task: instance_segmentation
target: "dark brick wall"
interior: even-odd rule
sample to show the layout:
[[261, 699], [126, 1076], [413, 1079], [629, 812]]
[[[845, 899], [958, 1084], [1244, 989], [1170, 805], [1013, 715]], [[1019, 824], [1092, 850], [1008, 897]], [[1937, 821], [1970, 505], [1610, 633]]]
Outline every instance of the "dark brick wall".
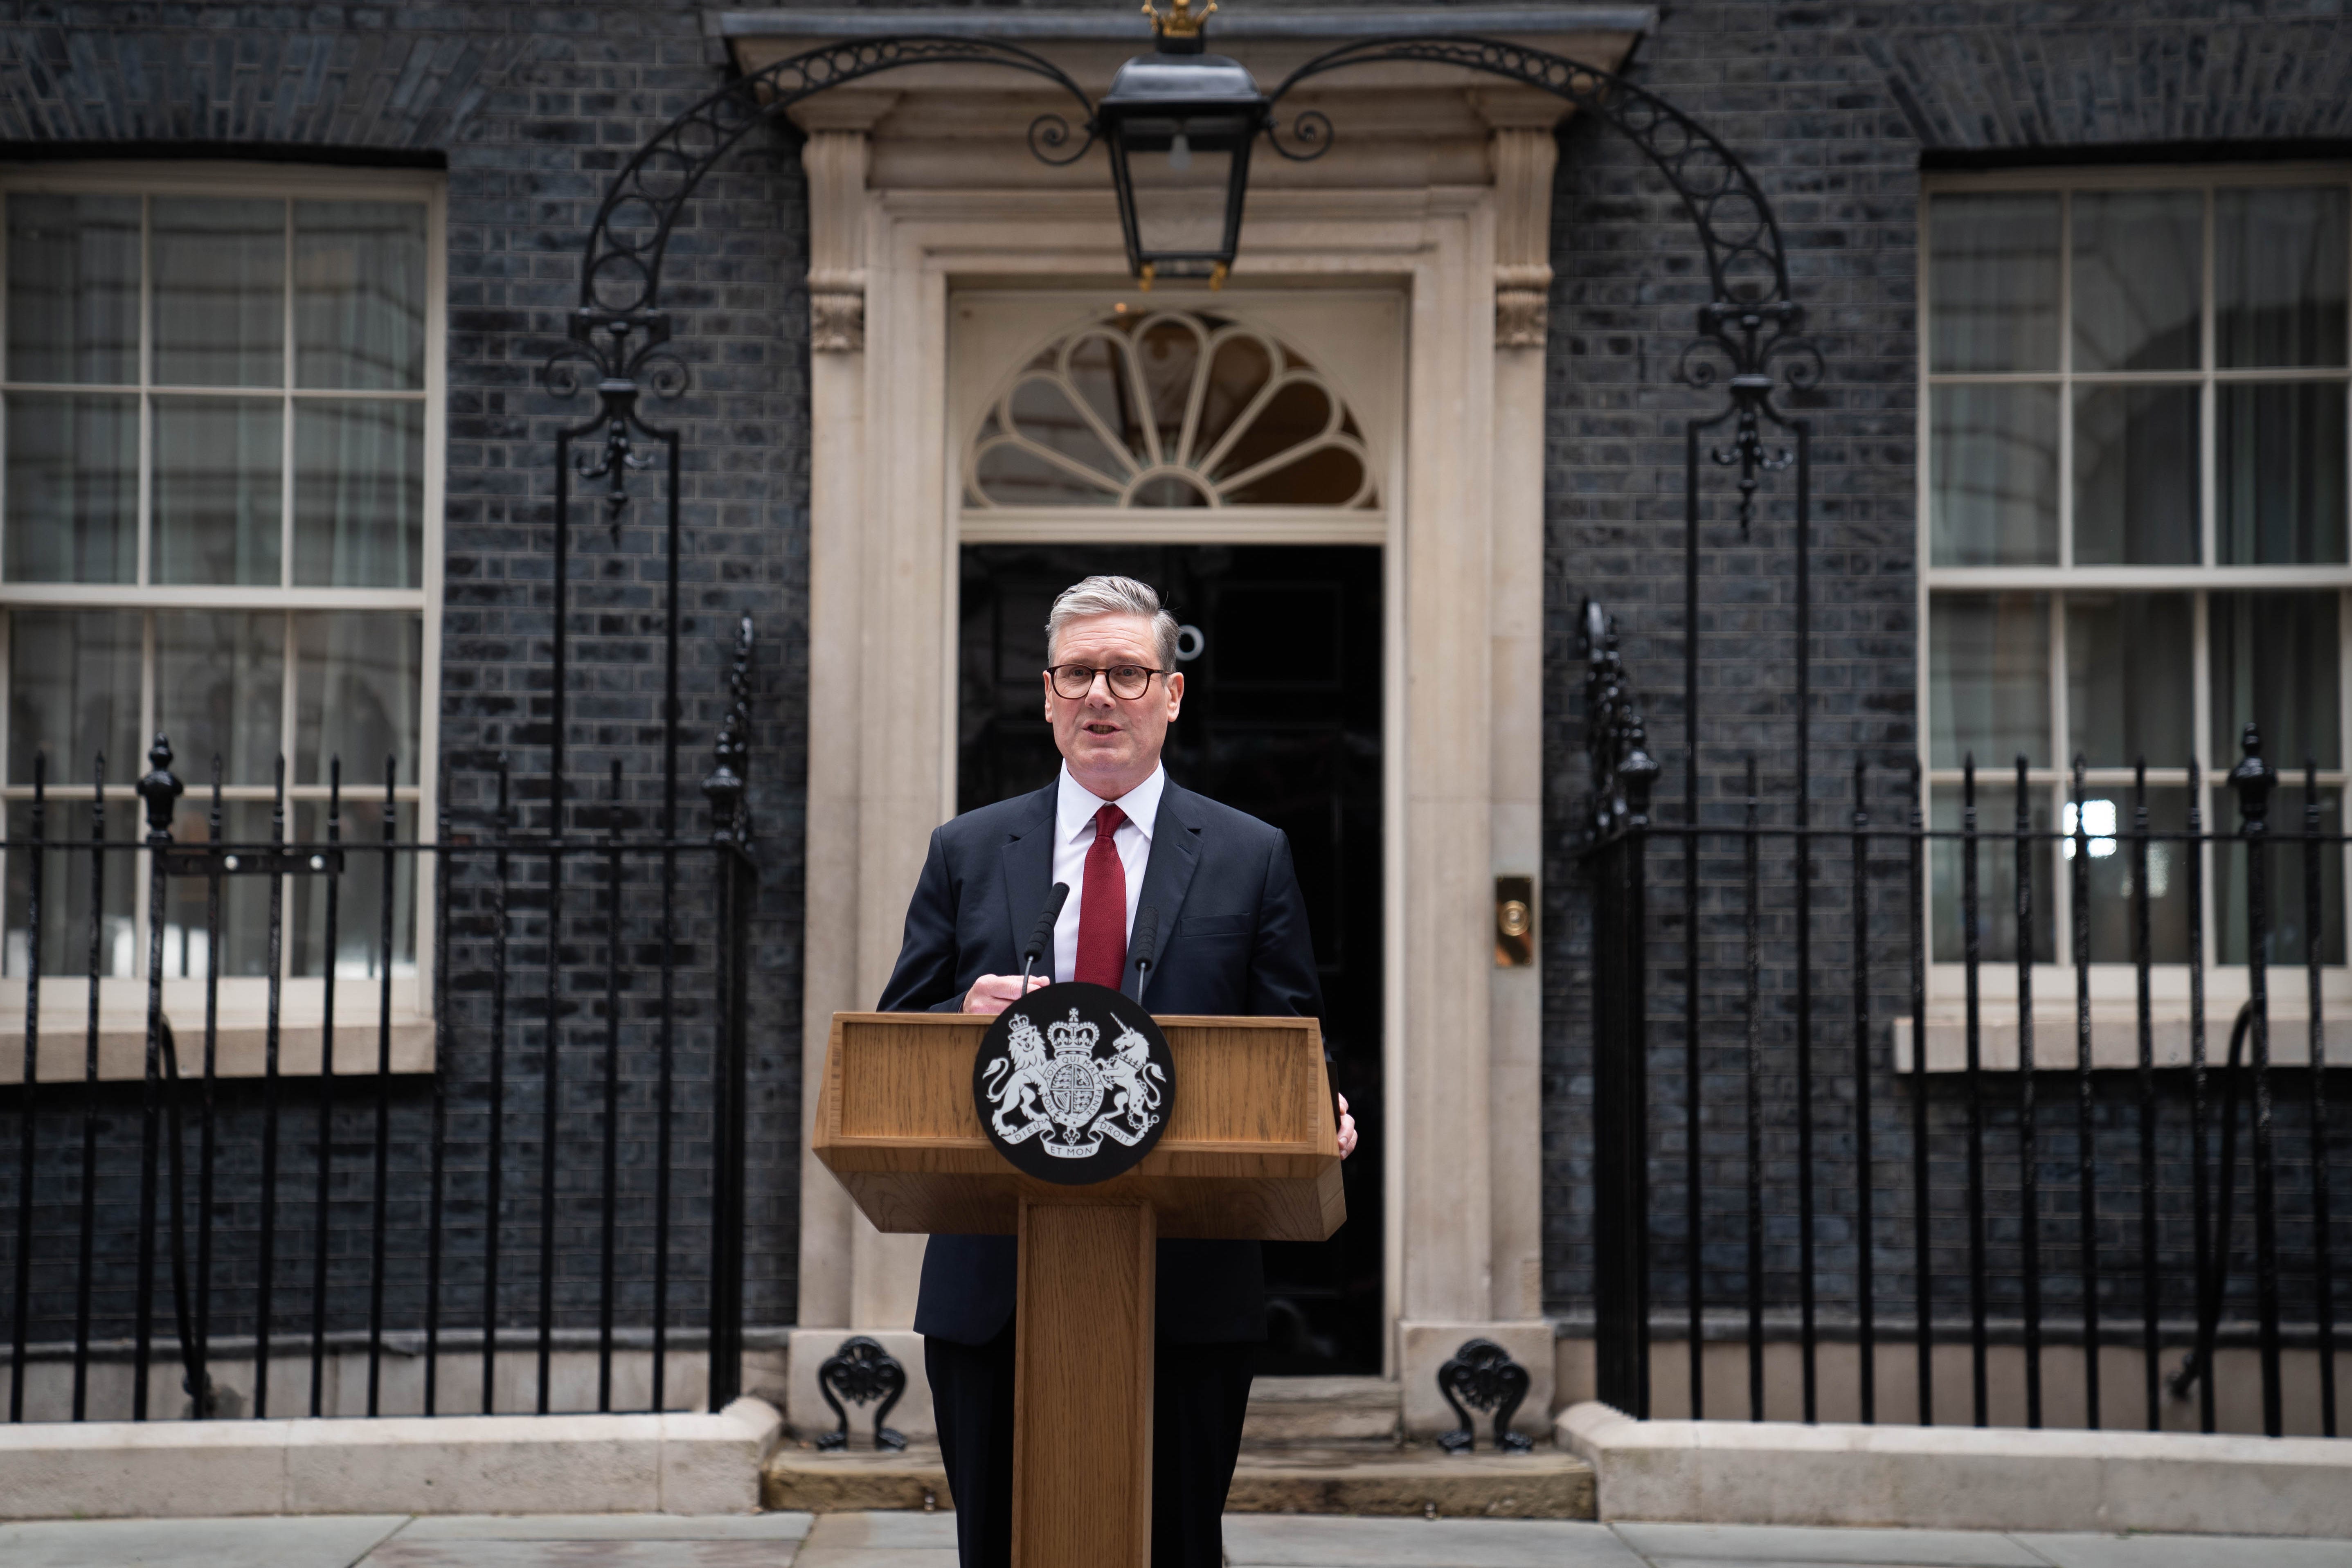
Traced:
[[[663, 122], [726, 79], [729, 64], [691, 4], [469, 4], [8, 5], [0, 17], [0, 154], [175, 151], [307, 158], [446, 161], [448, 206], [448, 426], [441, 743], [459, 834], [481, 831], [498, 756], [510, 756], [526, 829], [544, 828], [550, 714], [553, 441], [589, 405], [554, 401], [536, 380], [577, 297], [577, 249], [612, 171]], [[751, 938], [749, 1321], [788, 1322], [794, 1314], [807, 535], [805, 203], [793, 132], [762, 128], [713, 174], [670, 249], [666, 294], [693, 384], [679, 403], [648, 405], [651, 420], [683, 431], [683, 833], [708, 829], [698, 783], [725, 701], [735, 619], [748, 612], [758, 629], [751, 795], [760, 879]], [[569, 796], [603, 803], [610, 762], [624, 763], [630, 829], [654, 831], [659, 813], [664, 527], [656, 470], [617, 531], [593, 502], [573, 511]], [[558, 1273], [567, 1321], [593, 1299], [602, 1030], [579, 1025], [564, 1048]], [[709, 1064], [702, 1005], [711, 952], [709, 867], [688, 861], [683, 876], [688, 998], [681, 1001], [678, 1206], [684, 1247], [707, 1216]], [[479, 1226], [487, 1083], [486, 984], [478, 969], [454, 1000], [460, 1026], [441, 1058], [449, 1106], [452, 1224]], [[42, 1270], [34, 1338], [65, 1331], [80, 1131], [79, 1100], [47, 1092], [39, 1122]], [[139, 1129], [135, 1097], [108, 1091], [100, 1121], [101, 1334], [125, 1332]], [[507, 1223], [510, 1280], [534, 1272], [541, 1045], [529, 1025], [509, 1044]], [[348, 1326], [363, 1288], [371, 1090], [345, 1089], [355, 1102], [336, 1125], [335, 1326]], [[624, 1187], [648, 1186], [655, 957], [640, 939], [626, 983]], [[308, 1315], [308, 1207], [317, 1131], [312, 1090], [288, 1089], [282, 1190], [301, 1211], [280, 1214], [279, 1310]], [[225, 1279], [248, 1285], [257, 1096], [240, 1088], [223, 1105], [225, 1236]], [[396, 1205], [414, 1226], [429, 1101], [425, 1082], [402, 1081], [393, 1107]], [[569, 1016], [589, 1019], [603, 990], [598, 947], [576, 927], [564, 951]], [[395, 1238], [393, 1322], [416, 1322], [417, 1237]], [[517, 960], [535, 966], [543, 949], [543, 892], [516, 898]], [[460, 877], [457, 965], [480, 955], [484, 895]], [[624, 1228], [624, 1318], [646, 1298], [645, 1232]], [[250, 1329], [225, 1301], [215, 1331]], [[570, 871], [573, 910], [594, 868]], [[604, 825], [593, 808], [572, 815], [574, 828]], [[696, 1321], [699, 1289], [680, 1289]]]
[[[1816, 826], [1845, 824], [1856, 761], [1879, 771], [1872, 809], [1882, 825], [1901, 821], [1900, 772], [1914, 750], [1916, 226], [1922, 157], [2025, 161], [2106, 158], [2134, 145], [2221, 156], [2340, 150], [2352, 30], [2341, 5], [2167, 4], [2129, 7], [2058, 4], [1850, 5], [1735, 0], [1667, 6], [1630, 74], [1707, 122], [1750, 164], [1776, 207], [1789, 247], [1793, 284], [1829, 366], [1820, 391], [1783, 401], [1813, 423], [1812, 774]], [[1556, 193], [1549, 429], [1545, 1125], [1546, 1299], [1555, 1314], [1589, 1318], [1592, 1285], [1591, 918], [1573, 849], [1585, 784], [1577, 612], [1588, 594], [1616, 616], [1661, 762], [1661, 817], [1683, 821], [1683, 421], [1722, 405], [1670, 379], [1706, 288], [1686, 216], [1631, 142], [1582, 120], [1568, 128]], [[1750, 530], [1734, 521], [1729, 475], [1710, 466], [1702, 545], [1702, 820], [1738, 822], [1741, 754], [1759, 754], [1767, 823], [1793, 820], [1794, 597], [1790, 483], [1781, 476]], [[1711, 1301], [1736, 1305], [1745, 1279], [1738, 864], [1727, 844], [1702, 866], [1703, 1179], [1711, 1192], [1700, 1243]], [[1824, 1298], [1851, 1314], [1854, 1188], [1844, 863], [1830, 856], [1818, 900], [1817, 1163]], [[1684, 1293], [1683, 946], [1678, 852], [1658, 848], [1652, 879], [1651, 1148], [1661, 1304]], [[1791, 882], [1785, 840], [1764, 854], [1764, 1100], [1770, 1300], [1794, 1300], [1795, 1103]], [[1906, 1216], [1908, 1099], [1889, 1084], [1885, 1018], [1907, 1004], [1900, 928], [1887, 917], [1902, 883], [1884, 878], [1874, 896], [1874, 1133], [1879, 1215]], [[2016, 1299], [2016, 1134], [2011, 1083], [1993, 1110], [1997, 1259]], [[2126, 1194], [2137, 1142], [2129, 1089], [2111, 1083], [2095, 1107], [2101, 1180]], [[1959, 1181], [1961, 1106], [1940, 1086], [1931, 1107], [1938, 1191]], [[2182, 1085], [2166, 1081], [2168, 1207], [2184, 1199]], [[2044, 1146], [2070, 1163], [2071, 1091], [2043, 1091]], [[1884, 1222], [1882, 1279], [1910, 1267], [1895, 1219]], [[2072, 1205], [2072, 1163], [2044, 1174], [2045, 1206]], [[1958, 1221], [1938, 1220], [1938, 1246], [1958, 1248]], [[2102, 1230], [2137, 1237], [2121, 1207]], [[1939, 1265], [1949, 1288], [1959, 1253], [1947, 1249]], [[2167, 1228], [2171, 1264], [2186, 1234]]]
[[[18, 151], [36, 145], [264, 144], [446, 158], [450, 200], [450, 422], [443, 739], [461, 812], [483, 807], [486, 770], [504, 749], [526, 782], [544, 773], [551, 440], [567, 417], [532, 382], [576, 291], [575, 247], [605, 175], [667, 115], [722, 79], [726, 63], [689, 4], [14, 5], [0, 6], [0, 136]], [[1814, 648], [1817, 794], [1835, 799], [1855, 759], [1892, 765], [1912, 747], [1915, 215], [1923, 152], [2025, 156], [2146, 142], [2301, 143], [2346, 136], [2351, 40], [2340, 4], [1831, 4], [1724, 0], [1667, 6], [1633, 68], [1636, 79], [1696, 112], [1752, 163], [1777, 207], [1830, 376], [1800, 407], [1817, 423]], [[1567, 132], [1557, 200], [1548, 452], [1548, 778], [1546, 1099], [1547, 1302], [1568, 1315], [1591, 1300], [1589, 932], [1570, 846], [1583, 775], [1573, 614], [1589, 592], [1620, 616], [1674, 796], [1679, 746], [1681, 420], [1712, 405], [1671, 380], [1703, 289], [1685, 216], [1631, 144], [1582, 120]], [[752, 1321], [793, 1314], [806, 560], [804, 206], [788, 137], [761, 136], [718, 174], [671, 254], [669, 294], [696, 384], [667, 418], [687, 431], [685, 639], [690, 772], [720, 710], [728, 624], [749, 609], [761, 629], [752, 795], [762, 877], [754, 941]], [[1786, 481], [1743, 536], [1716, 472], [1705, 541], [1708, 773], [1757, 748], [1770, 792], [1788, 792], [1792, 590]], [[640, 825], [654, 796], [650, 676], [661, 541], [644, 502], [621, 531], [579, 525], [572, 762], [592, 777], [619, 756]], [[478, 1144], [483, 1064], [461, 1055], [446, 1079]], [[118, 1175], [137, 1131], [123, 1100], [108, 1124], [105, 1168]], [[1657, 1100], [1679, 1096], [1679, 1049], [1659, 1033]], [[42, 1147], [62, 1149], [79, 1125], [63, 1104], [43, 1117]], [[289, 1123], [289, 1168], [308, 1169], [299, 1117]], [[1707, 1009], [1725, 1017], [1727, 975], [1709, 971]], [[415, 1128], [425, 1101], [404, 1087], [400, 1126]], [[1772, 1100], [1784, 1128], [1790, 1081], [1776, 1068]], [[1738, 807], [1711, 783], [1710, 815]], [[1852, 1171], [1825, 1187], [1850, 1203]]]

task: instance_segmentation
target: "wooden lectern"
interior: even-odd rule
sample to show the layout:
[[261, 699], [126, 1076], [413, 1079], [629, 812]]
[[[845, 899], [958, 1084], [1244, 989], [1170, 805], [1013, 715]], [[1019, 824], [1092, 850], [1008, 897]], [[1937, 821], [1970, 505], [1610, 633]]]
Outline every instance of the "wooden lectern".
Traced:
[[1318, 1023], [1310, 1018], [1158, 1017], [1175, 1067], [1171, 1114], [1156, 1147], [1128, 1173], [1093, 1185], [1057, 1185], [1021, 1173], [988, 1142], [972, 1102], [973, 1058], [990, 1020], [960, 1014], [837, 1013], [834, 1017], [811, 1147], [882, 1232], [1015, 1234], [1019, 1250], [1013, 1533], [1015, 1568], [1147, 1568], [1150, 1560], [1155, 1241], [1161, 1237], [1313, 1241], [1328, 1238], [1345, 1218], [1336, 1129]]

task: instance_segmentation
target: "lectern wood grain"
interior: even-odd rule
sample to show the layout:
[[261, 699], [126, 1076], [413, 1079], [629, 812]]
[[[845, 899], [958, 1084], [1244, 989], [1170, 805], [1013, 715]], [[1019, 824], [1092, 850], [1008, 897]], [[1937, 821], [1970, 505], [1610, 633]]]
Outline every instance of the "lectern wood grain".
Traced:
[[1145, 1205], [1087, 1206], [1022, 1204], [1019, 1208], [1013, 1568], [1147, 1568], [1150, 1558], [1156, 1237], [1152, 1211]]
[[970, 1090], [971, 1061], [988, 1021], [961, 1014], [836, 1014], [811, 1146], [878, 1229], [902, 1233], [1013, 1233], [1019, 1203], [1142, 1203], [1153, 1207], [1160, 1236], [1320, 1241], [1345, 1219], [1336, 1137], [1318, 1026], [1311, 1018], [1159, 1017], [1174, 1059], [1176, 1089], [1170, 1124], [1155, 1149], [1129, 1173], [1108, 1182], [1073, 1189], [1024, 1176], [994, 1152], [980, 1125]]
[[972, 1100], [972, 1064], [989, 1020], [956, 1014], [835, 1014], [810, 1146], [880, 1230], [1018, 1236], [1013, 1528], [1014, 1568], [1149, 1568], [1156, 1242], [1161, 1237], [1323, 1240], [1345, 1220], [1335, 1119], [1314, 1019], [1160, 1016], [1175, 1069], [1170, 1121], [1154, 1150], [1128, 1173], [1106, 1182], [1066, 1187], [1021, 1173], [988, 1142]]

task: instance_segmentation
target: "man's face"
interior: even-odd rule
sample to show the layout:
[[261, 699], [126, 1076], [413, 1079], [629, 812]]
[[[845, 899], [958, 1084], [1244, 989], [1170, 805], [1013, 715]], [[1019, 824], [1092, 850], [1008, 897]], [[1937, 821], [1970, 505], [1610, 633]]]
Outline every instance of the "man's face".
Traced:
[[[1097, 676], [1085, 697], [1071, 699], [1058, 695], [1049, 671], [1044, 678], [1045, 710], [1058, 747], [1075, 779], [1102, 799], [1116, 799], [1148, 778], [1158, 764], [1168, 725], [1180, 712], [1183, 684], [1181, 673], [1153, 677], [1139, 697], [1125, 700], [1111, 692], [1107, 676]], [[1066, 626], [1048, 657], [1055, 666], [1078, 665], [1100, 670], [1124, 665], [1157, 669], [1160, 662], [1150, 617], [1112, 614], [1076, 621]]]

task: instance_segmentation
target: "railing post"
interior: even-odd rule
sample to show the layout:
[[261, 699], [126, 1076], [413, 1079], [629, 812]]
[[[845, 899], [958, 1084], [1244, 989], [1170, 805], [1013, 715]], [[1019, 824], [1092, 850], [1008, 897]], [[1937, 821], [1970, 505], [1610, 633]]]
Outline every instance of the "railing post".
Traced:
[[2305, 763], [2302, 875], [2305, 952], [2307, 1031], [2311, 1095], [2310, 1115], [2312, 1220], [2315, 1247], [2315, 1302], [2319, 1359], [2322, 1436], [2336, 1437], [2338, 1425], [2336, 1366], [2334, 1265], [2331, 1236], [2329, 1128], [2323, 991], [2324, 929], [2320, 850], [2322, 821], [2315, 761], [2307, 756]]
[[753, 644], [753, 622], [745, 615], [739, 623], [735, 661], [730, 675], [732, 701], [714, 742], [714, 766], [700, 786], [710, 806], [711, 834], [719, 871], [718, 995], [714, 1109], [711, 1273], [709, 1340], [709, 1405], [721, 1409], [740, 1394], [744, 1267], [745, 1136], [747, 1081], [745, 1041], [746, 892], [751, 880], [751, 828], [745, 798], [750, 744], [750, 667]]
[[11, 1374], [8, 1418], [12, 1424], [23, 1421], [31, 1303], [30, 1284], [33, 1258], [34, 1185], [37, 1168], [36, 1147], [38, 1068], [43, 883], [46, 841], [46, 753], [37, 752], [33, 762], [27, 860], [26, 943], [26, 978], [22, 1077], [19, 1101], [19, 1176], [14, 1279], [14, 1309], [10, 1359]]
[[1589, 600], [1586, 606], [1586, 742], [1593, 781], [1586, 838], [1595, 889], [1593, 932], [1595, 1335], [1597, 1391], [1602, 1400], [1640, 1417], [1649, 1414], [1648, 1329], [1643, 852], [1653, 789], [1660, 770], [1646, 750], [1646, 733], [1627, 689], [1613, 627]]
[[2257, 1285], [2263, 1418], [2266, 1436], [2280, 1436], [2283, 1430], [2272, 1107], [2268, 1076], [2267, 951], [2268, 939], [2267, 816], [2277, 773], [2263, 759], [2258, 729], [2249, 721], [2242, 734], [2242, 758], [2227, 780], [2238, 796], [2246, 860], [2248, 977], [2253, 1094], [2253, 1162]]
[[1650, 1259], [1648, 1244], [1646, 988], [1646, 841], [1650, 822], [1651, 793], [1661, 768], [1645, 750], [1645, 732], [1638, 715], [1628, 725], [1625, 752], [1617, 765], [1627, 803], [1624, 997], [1626, 1029], [1627, 1096], [1625, 1100], [1627, 1194], [1635, 1360], [1635, 1415], [1645, 1420], [1651, 1415]]
[[132, 1384], [132, 1420], [144, 1421], [148, 1414], [155, 1255], [156, 1189], [160, 1149], [163, 1065], [162, 968], [165, 887], [165, 852], [171, 847], [173, 808], [185, 786], [169, 771], [173, 753], [164, 735], [158, 732], [147, 755], [152, 768], [134, 786], [146, 809], [146, 857], [149, 866], [146, 1037], [144, 1058]]

